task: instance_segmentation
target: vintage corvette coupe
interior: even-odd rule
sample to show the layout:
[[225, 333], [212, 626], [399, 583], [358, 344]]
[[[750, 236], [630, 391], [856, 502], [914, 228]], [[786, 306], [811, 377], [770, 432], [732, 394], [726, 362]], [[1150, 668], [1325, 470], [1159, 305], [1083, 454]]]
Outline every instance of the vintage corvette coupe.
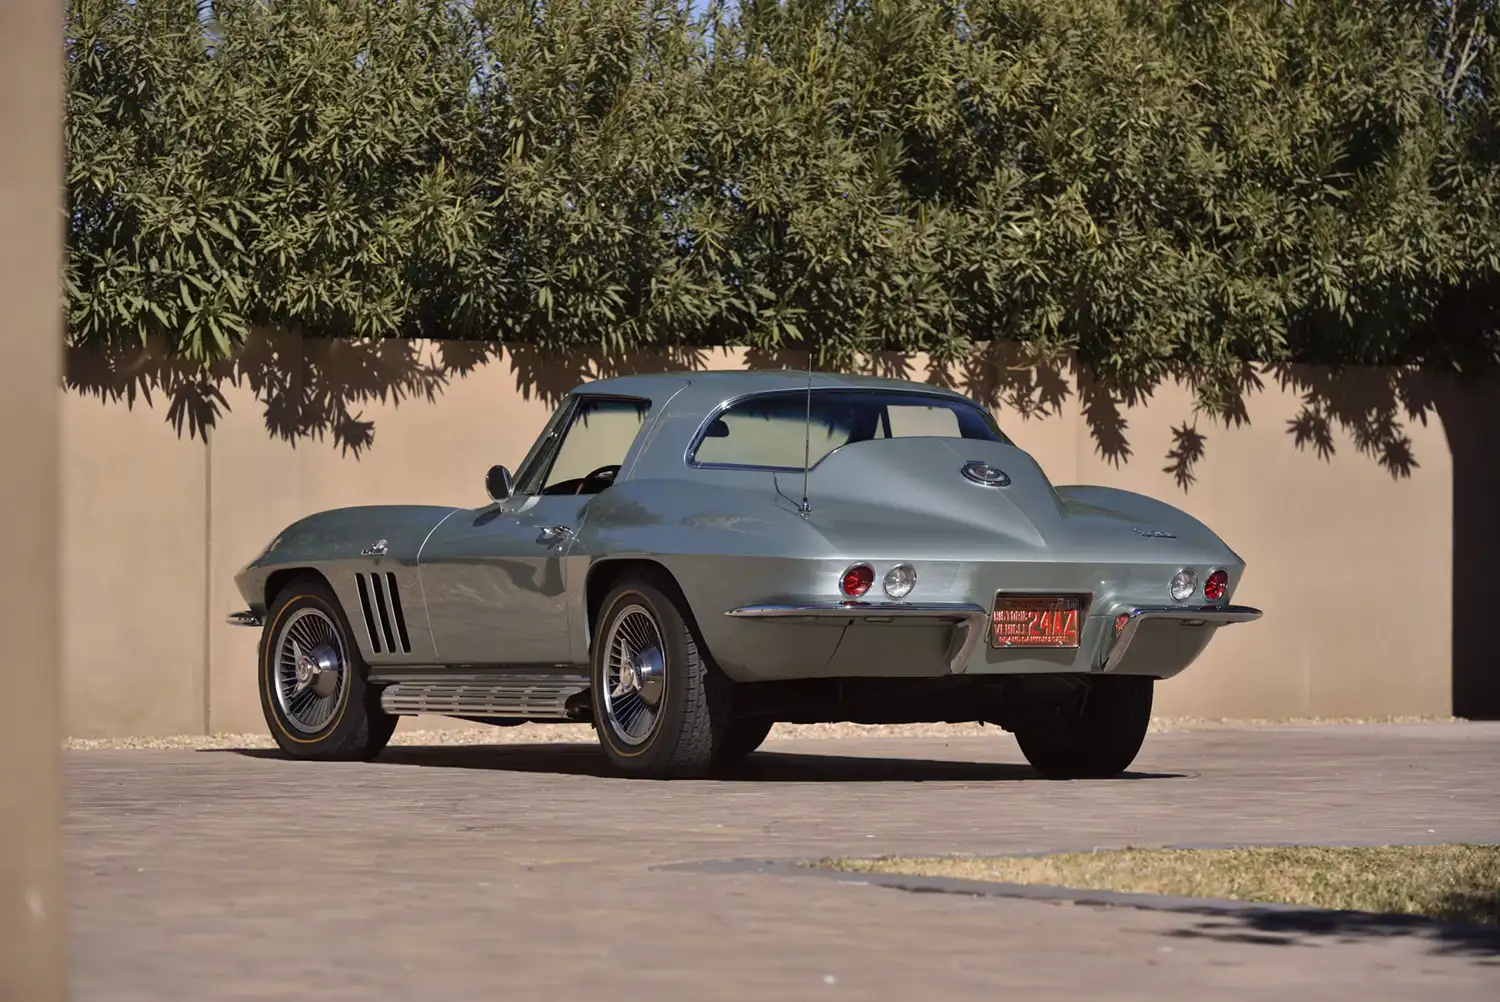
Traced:
[[1155, 683], [1188, 668], [1221, 626], [1257, 619], [1260, 611], [1229, 604], [1245, 565], [1211, 530], [1176, 508], [1141, 495], [1097, 486], [1057, 486], [1001, 432], [990, 412], [961, 394], [913, 382], [779, 371], [630, 376], [587, 383], [568, 393], [515, 473], [492, 466], [483, 507], [369, 506], [319, 512], [289, 526], [235, 578], [249, 608], [230, 620], [262, 628], [258, 674], [264, 714], [278, 745], [295, 758], [356, 759], [378, 755], [402, 714], [440, 714], [507, 725], [530, 721], [587, 721], [621, 772], [652, 777], [698, 776], [757, 749], [774, 722], [990, 722], [1014, 733], [1027, 760], [1045, 777], [1109, 776], [1129, 767], [1145, 737]]

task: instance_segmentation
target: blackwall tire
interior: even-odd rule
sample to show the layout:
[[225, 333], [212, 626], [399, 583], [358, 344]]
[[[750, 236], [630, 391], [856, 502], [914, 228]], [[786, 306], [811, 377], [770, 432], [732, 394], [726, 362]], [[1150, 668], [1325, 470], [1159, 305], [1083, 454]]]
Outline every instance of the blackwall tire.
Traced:
[[721, 763], [730, 763], [740, 760], [757, 750], [768, 736], [774, 724], [772, 720], [764, 718], [741, 718], [733, 721], [729, 726], [718, 751], [717, 758]]
[[288, 584], [270, 603], [259, 647], [258, 684], [263, 712], [271, 734], [283, 752], [293, 758], [311, 760], [367, 760], [384, 750], [395, 728], [398, 718], [381, 710], [378, 690], [367, 682], [367, 669], [340, 605], [324, 580], [305, 576]]
[[622, 579], [604, 599], [594, 634], [591, 671], [592, 704], [597, 737], [614, 766], [627, 775], [658, 779], [691, 778], [708, 774], [728, 726], [728, 685], [703, 653], [683, 604], [671, 582], [641, 576]]
[[1154, 684], [1152, 678], [1129, 676], [1104, 676], [1092, 680], [1080, 714], [1070, 721], [1043, 728], [1016, 730], [1016, 738], [1027, 761], [1045, 777], [1056, 779], [1105, 778], [1121, 774], [1132, 764], [1142, 745], [1149, 726]]

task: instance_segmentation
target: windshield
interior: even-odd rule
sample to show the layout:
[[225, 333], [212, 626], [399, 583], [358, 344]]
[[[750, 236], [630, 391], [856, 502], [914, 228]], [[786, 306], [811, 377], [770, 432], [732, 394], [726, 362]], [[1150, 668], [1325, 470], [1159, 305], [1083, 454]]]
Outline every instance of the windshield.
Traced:
[[691, 463], [702, 465], [783, 469], [798, 469], [815, 464], [832, 451], [852, 442], [903, 437], [943, 437], [1008, 442], [988, 411], [972, 403], [946, 396], [916, 392], [856, 389], [812, 390], [810, 404], [807, 391], [783, 391], [756, 395], [731, 404], [706, 426], [691, 452]]

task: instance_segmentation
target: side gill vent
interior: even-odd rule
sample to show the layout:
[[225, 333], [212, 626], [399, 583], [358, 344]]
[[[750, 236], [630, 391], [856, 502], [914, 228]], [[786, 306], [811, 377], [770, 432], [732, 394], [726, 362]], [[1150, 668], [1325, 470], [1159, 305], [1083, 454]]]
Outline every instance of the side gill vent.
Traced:
[[369, 591], [363, 574], [356, 574], [355, 576], [365, 624], [373, 652], [379, 654], [382, 650], [379, 631], [373, 614]]
[[388, 652], [410, 654], [411, 648], [398, 583], [394, 573], [355, 574], [366, 627], [374, 653]]
[[381, 575], [376, 573], [369, 575], [382, 634], [385, 641], [387, 650], [392, 653], [396, 653], [396, 644], [393, 634], [391, 622], [391, 616]]
[[411, 649], [396, 577], [393, 573], [387, 572], [387, 585], [397, 634], [402, 652], [409, 654]]

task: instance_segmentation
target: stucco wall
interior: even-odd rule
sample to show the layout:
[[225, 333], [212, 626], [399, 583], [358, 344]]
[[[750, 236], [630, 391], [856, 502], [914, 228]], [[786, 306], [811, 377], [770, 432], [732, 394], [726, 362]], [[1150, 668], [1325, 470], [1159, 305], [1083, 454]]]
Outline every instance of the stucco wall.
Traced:
[[[517, 465], [561, 394], [587, 377], [623, 371], [781, 364], [733, 349], [611, 360], [503, 351], [474, 343], [388, 342], [371, 345], [260, 335], [238, 361], [201, 380], [144, 351], [108, 357], [74, 352], [63, 397], [64, 652], [68, 732], [78, 736], [258, 730], [263, 726], [254, 687], [254, 632], [227, 626], [222, 617], [241, 606], [230, 576], [285, 524], [308, 512], [341, 505], [398, 502], [480, 505], [489, 464]], [[1496, 446], [1488, 436], [1467, 436], [1453, 452], [1444, 420], [1500, 418], [1500, 390], [1383, 370], [1262, 372], [1229, 425], [1194, 416], [1190, 391], [1169, 381], [1128, 404], [1104, 400], [1070, 369], [1016, 369], [1014, 359], [977, 359], [965, 366], [930, 373], [924, 358], [872, 359], [870, 371], [947, 382], [990, 403], [1007, 432], [1035, 455], [1056, 483], [1098, 482], [1150, 494], [1180, 505], [1215, 528], [1249, 565], [1238, 599], [1267, 610], [1262, 622], [1224, 631], [1194, 669], [1159, 688], [1158, 709], [1164, 714], [1231, 717], [1447, 714], [1455, 708], [1455, 671], [1470, 712], [1498, 710], [1494, 660], [1455, 611], [1454, 584], [1497, 551], [1494, 522]]]
[[64, 83], [57, 61], [63, 27], [57, 5], [36, 0], [6, 0], [0, 7], [0, 204], [0, 300], [5, 306], [0, 338], [0, 523], [3, 527], [4, 574], [0, 576], [0, 636], [3, 640], [4, 703], [0, 705], [0, 999], [60, 1002], [67, 996], [66, 947], [70, 908], [63, 881], [61, 851], [60, 711], [58, 673], [61, 598], [58, 563], [60, 427], [53, 386], [58, 378], [63, 229], [61, 225]]

